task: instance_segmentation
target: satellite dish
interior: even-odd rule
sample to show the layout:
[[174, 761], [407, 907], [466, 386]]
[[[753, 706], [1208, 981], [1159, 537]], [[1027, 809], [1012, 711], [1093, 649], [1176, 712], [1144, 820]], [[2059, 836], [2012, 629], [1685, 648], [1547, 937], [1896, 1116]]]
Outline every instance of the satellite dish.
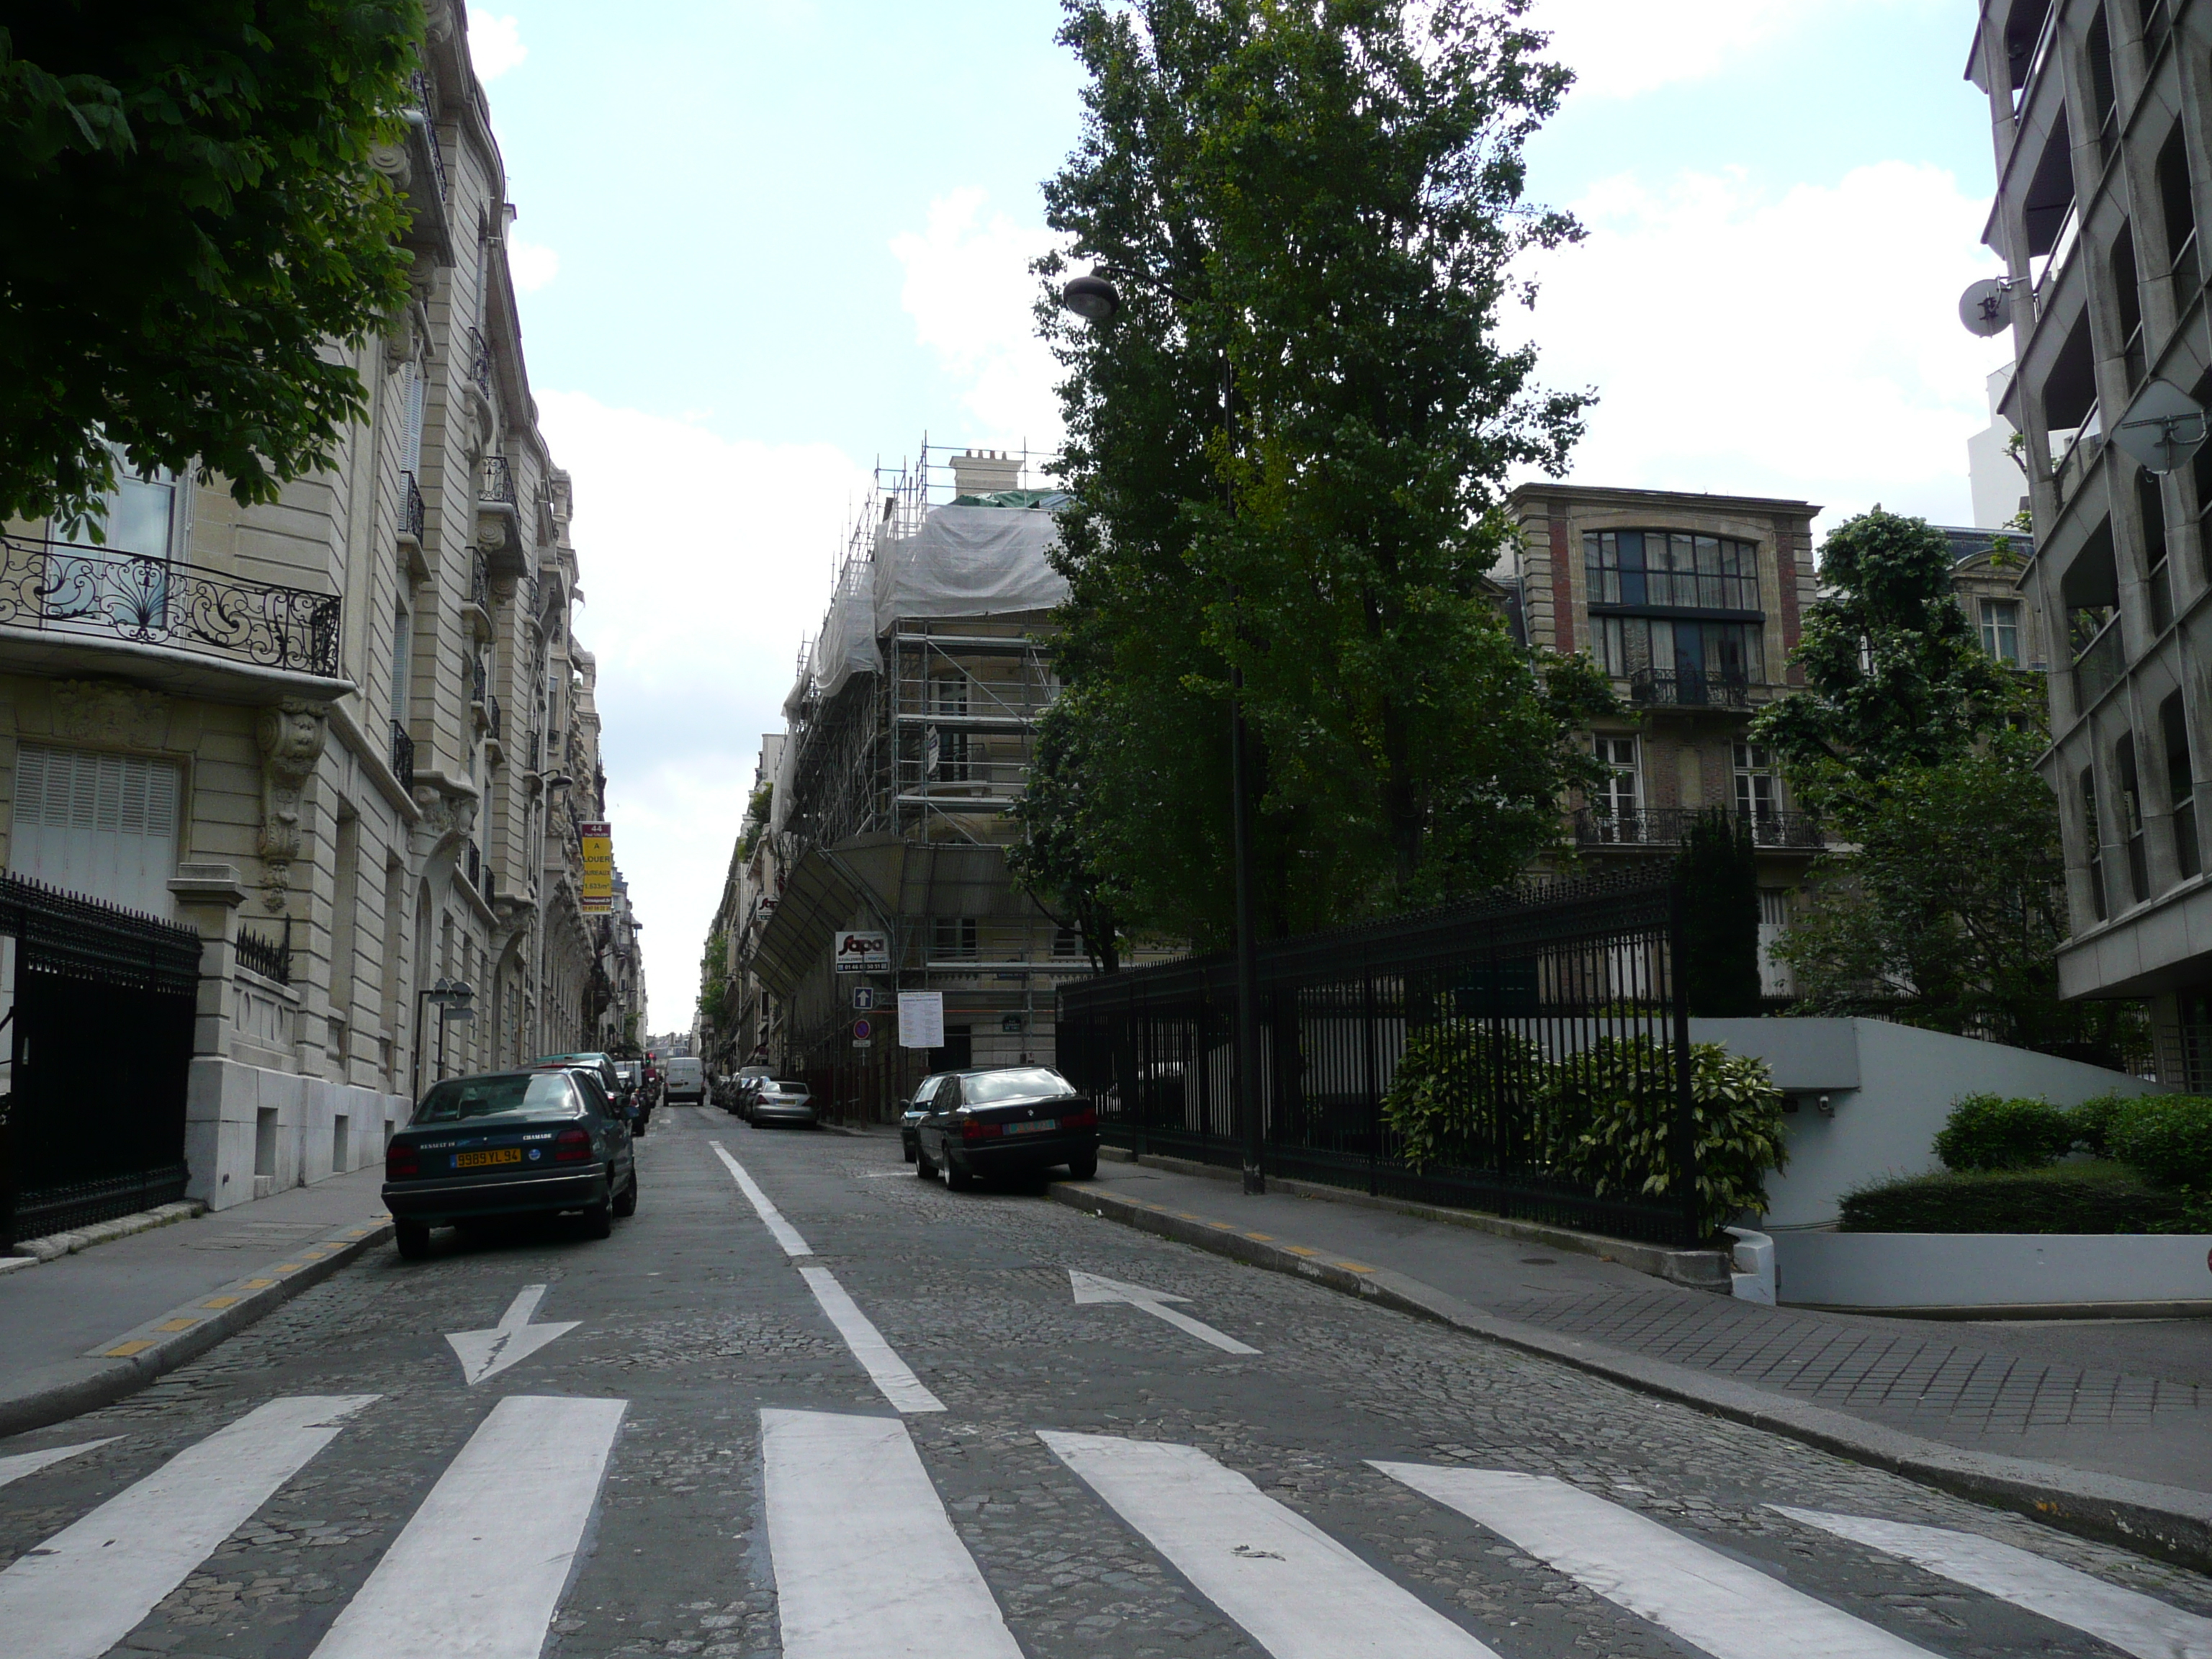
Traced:
[[1964, 326], [1975, 336], [1985, 337], [1993, 337], [2012, 325], [2011, 291], [2014, 284], [2006, 279], [1987, 278], [1972, 283], [1963, 293], [1959, 302], [1959, 316]]
[[2206, 411], [2193, 398], [2165, 379], [2154, 379], [2139, 392], [2113, 429], [2112, 441], [2149, 472], [2160, 475], [2178, 470], [2203, 444], [2208, 434]]

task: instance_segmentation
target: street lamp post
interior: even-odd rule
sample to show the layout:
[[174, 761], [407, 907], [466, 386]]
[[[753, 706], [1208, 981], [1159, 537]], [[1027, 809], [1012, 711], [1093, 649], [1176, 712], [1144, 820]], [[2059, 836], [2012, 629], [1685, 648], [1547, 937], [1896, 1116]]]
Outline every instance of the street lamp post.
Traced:
[[422, 1042], [425, 1005], [432, 1001], [439, 1005], [440, 1014], [438, 1069], [442, 1076], [445, 1016], [449, 1005], [468, 1006], [475, 994], [470, 986], [441, 976], [432, 985], [416, 993], [413, 1068], [414, 1092], [419, 1097], [422, 1091], [421, 1079]]
[[[1243, 1153], [1243, 1191], [1256, 1194], [1266, 1190], [1263, 1165], [1264, 1127], [1261, 1104], [1256, 955], [1249, 791], [1248, 743], [1241, 665], [1231, 663], [1231, 740], [1233, 884], [1236, 926], [1235, 959], [1237, 989], [1235, 1033], [1236, 1109]], [[1097, 272], [1072, 278], [1061, 289], [1062, 307], [1094, 325], [1109, 322], [1121, 308], [1119, 292], [1105, 274]], [[1224, 351], [1220, 362], [1223, 414], [1231, 444], [1236, 443], [1233, 372]], [[1175, 300], [1182, 299], [1165, 283], [1144, 278]], [[1228, 505], [1235, 512], [1233, 485], [1228, 489]]]

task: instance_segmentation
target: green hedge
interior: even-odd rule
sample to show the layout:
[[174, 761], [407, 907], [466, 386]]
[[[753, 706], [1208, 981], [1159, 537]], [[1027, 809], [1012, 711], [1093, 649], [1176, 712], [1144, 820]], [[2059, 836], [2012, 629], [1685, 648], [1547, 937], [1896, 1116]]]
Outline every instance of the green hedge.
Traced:
[[2185, 1232], [2212, 1230], [2212, 1214], [2182, 1192], [2153, 1186], [2135, 1170], [2118, 1162], [2072, 1162], [2035, 1170], [1942, 1172], [1887, 1182], [1845, 1194], [1840, 1204], [1840, 1230], [1854, 1232], [2001, 1233], [2066, 1233]]
[[2212, 1197], [2212, 1098], [2179, 1096], [2152, 1096], [2131, 1101], [2112, 1115], [2107, 1134], [2111, 1152], [2158, 1184]]
[[1990, 1094], [1974, 1094], [1959, 1097], [1934, 1142], [1934, 1151], [1948, 1170], [1956, 1171], [2036, 1169], [2053, 1163], [2069, 1151], [2080, 1133], [2069, 1112], [2039, 1098], [2007, 1098]]

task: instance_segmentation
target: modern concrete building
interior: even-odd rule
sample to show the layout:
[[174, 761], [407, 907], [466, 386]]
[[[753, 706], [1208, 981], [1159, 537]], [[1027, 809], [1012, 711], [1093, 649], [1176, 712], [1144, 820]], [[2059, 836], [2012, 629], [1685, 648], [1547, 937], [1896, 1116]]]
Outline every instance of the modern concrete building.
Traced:
[[2186, 441], [2202, 423], [2160, 428], [2154, 404], [2172, 391], [2212, 398], [2204, 288], [2209, 266], [2198, 228], [2212, 209], [2207, 106], [2212, 106], [2212, 9], [2181, 0], [1981, 0], [1966, 73], [1988, 98], [1999, 187], [1985, 240], [2006, 266], [2016, 371], [2002, 402], [2002, 416], [2023, 434], [2036, 537], [2022, 591], [2049, 623], [2052, 740], [2043, 768], [2062, 805], [2071, 933], [2058, 962], [2066, 995], [2152, 998], [2160, 1077], [2197, 1090], [2212, 1084], [2212, 893], [2205, 881], [2195, 779], [2207, 773], [2206, 510], [2212, 507], [2212, 448], [2160, 455], [2142, 441], [2165, 432]]
[[[189, 1192], [218, 1206], [376, 1160], [416, 1091], [437, 1074], [507, 1061], [581, 1036], [591, 942], [568, 927], [574, 846], [560, 830], [600, 798], [587, 659], [569, 633], [577, 592], [567, 477], [554, 467], [535, 424], [505, 239], [514, 215], [458, 0], [433, 0], [405, 143], [373, 158], [412, 207], [413, 296], [384, 335], [345, 355], [368, 391], [369, 414], [344, 433], [332, 468], [288, 486], [277, 504], [240, 509], [222, 487], [170, 476], [126, 479], [107, 503], [104, 545], [76, 544], [55, 524], [8, 523], [0, 572], [0, 848], [10, 872], [200, 929], [204, 942], [200, 1014], [188, 1109]], [[472, 988], [472, 1010], [428, 997], [441, 980]]]

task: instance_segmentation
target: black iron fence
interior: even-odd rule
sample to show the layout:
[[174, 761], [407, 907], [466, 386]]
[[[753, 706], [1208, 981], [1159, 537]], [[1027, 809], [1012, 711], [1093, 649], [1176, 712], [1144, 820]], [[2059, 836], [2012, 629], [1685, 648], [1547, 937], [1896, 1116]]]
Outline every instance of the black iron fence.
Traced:
[[171, 559], [131, 554], [116, 549], [9, 537], [0, 544], [0, 625], [30, 628], [52, 634], [121, 640], [330, 678], [338, 675], [340, 599], [240, 577]]
[[283, 939], [270, 939], [241, 927], [234, 947], [240, 964], [265, 978], [280, 984], [289, 985], [291, 977], [290, 920], [287, 918]]
[[[1267, 943], [1258, 951], [1260, 1146], [1266, 1171], [1671, 1245], [1701, 1242], [1697, 1189], [1679, 902], [1670, 870], [1581, 878], [1363, 927]], [[1057, 1055], [1060, 1069], [1094, 1099], [1108, 1144], [1226, 1165], [1243, 1162], [1246, 1139], [1237, 1115], [1234, 963], [1225, 954], [1085, 980], [1060, 988]]]
[[185, 1140], [187, 1078], [193, 1042], [202, 941], [193, 930], [51, 890], [21, 878], [0, 875], [0, 927], [11, 970], [5, 975], [8, 1071], [0, 1101], [0, 1248], [182, 1199], [185, 1188]]

